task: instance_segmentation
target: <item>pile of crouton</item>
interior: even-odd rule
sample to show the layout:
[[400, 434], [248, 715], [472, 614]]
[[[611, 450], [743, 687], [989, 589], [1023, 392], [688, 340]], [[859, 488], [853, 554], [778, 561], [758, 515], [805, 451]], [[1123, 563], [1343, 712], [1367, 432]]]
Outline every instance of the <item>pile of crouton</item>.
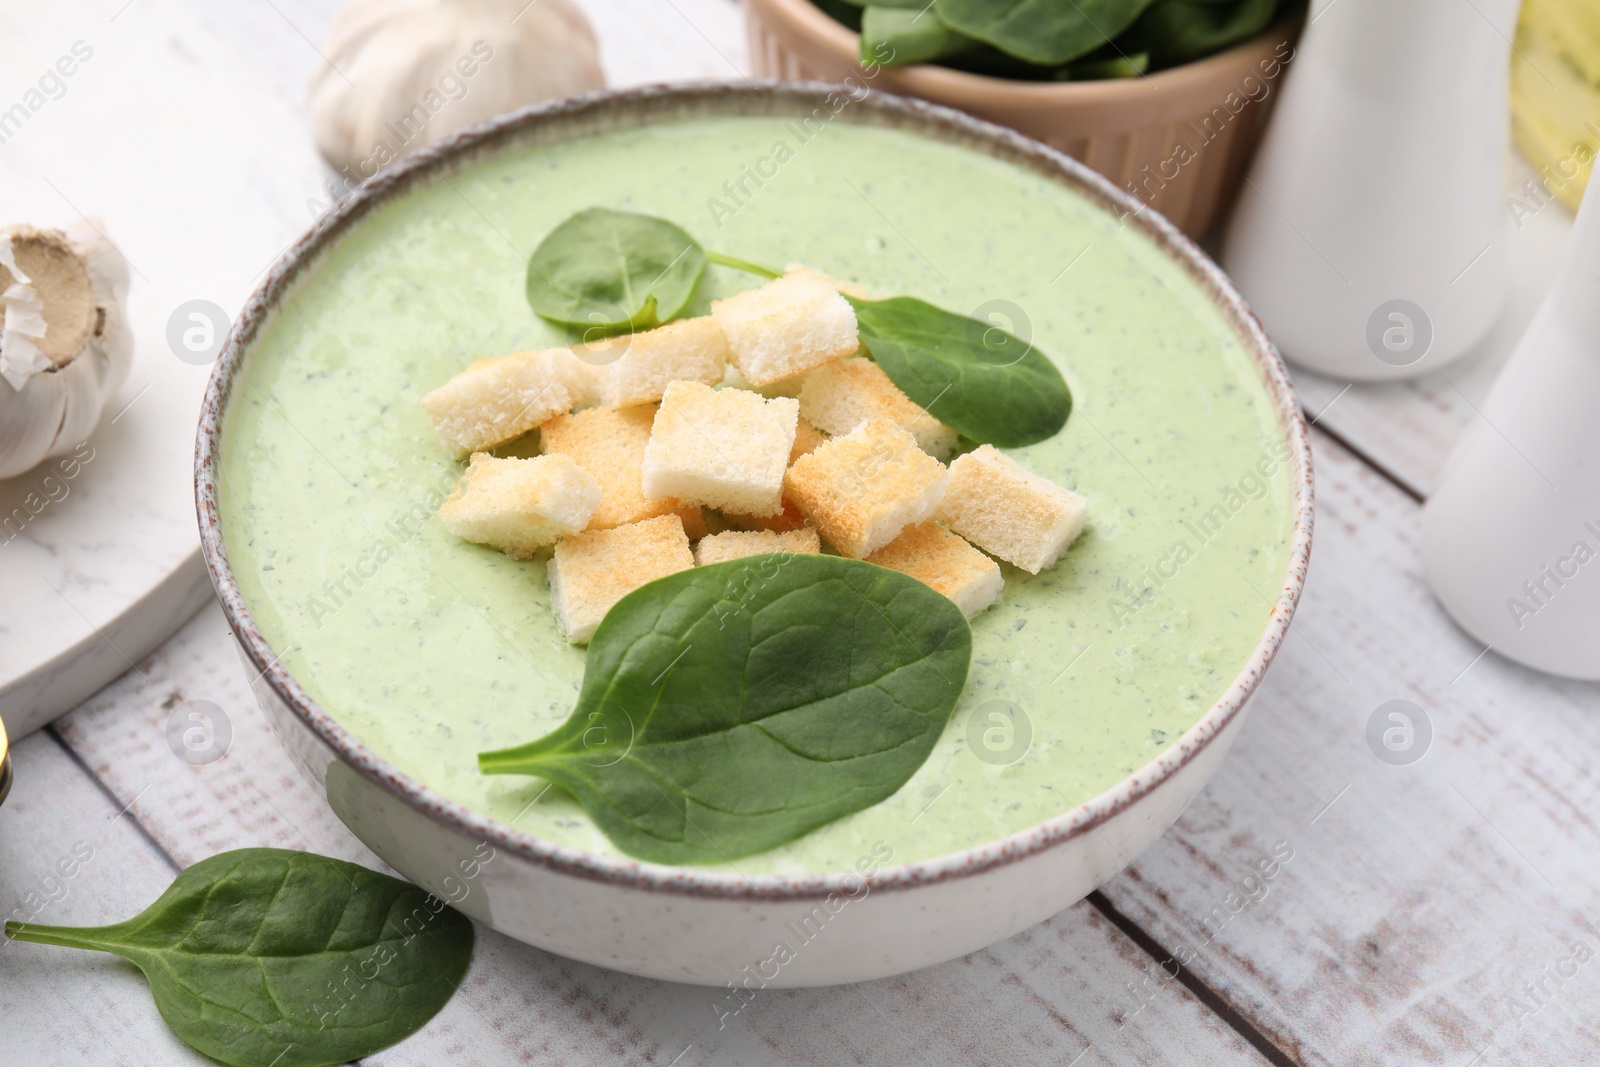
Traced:
[[[813, 270], [798, 269], [761, 287], [712, 304], [712, 314], [601, 342], [481, 360], [422, 400], [441, 442], [470, 465], [439, 513], [448, 531], [525, 560], [553, 544], [547, 572], [559, 625], [570, 643], [587, 643], [609, 608], [630, 591], [676, 571], [764, 553], [834, 551], [912, 575], [955, 602], [969, 619], [998, 599], [1004, 582], [995, 557], [1035, 574], [1055, 563], [1082, 529], [1087, 505], [1081, 497], [1025, 470], [988, 444], [945, 464], [959, 437], [900, 391], [876, 363], [861, 356], [855, 313], [836, 282]], [[499, 459], [489, 451], [539, 428], [541, 456]]]

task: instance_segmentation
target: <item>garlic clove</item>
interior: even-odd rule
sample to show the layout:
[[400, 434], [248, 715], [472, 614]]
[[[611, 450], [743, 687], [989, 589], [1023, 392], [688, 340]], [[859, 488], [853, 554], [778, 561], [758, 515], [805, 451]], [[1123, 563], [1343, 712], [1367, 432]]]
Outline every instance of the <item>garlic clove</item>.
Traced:
[[132, 362], [132, 338], [124, 307], [128, 279], [127, 268], [116, 249], [92, 225], [82, 224], [60, 231], [17, 226], [0, 231], [0, 464], [0, 478], [11, 477], [75, 446], [95, 429], [110, 395], [121, 385]]
[[310, 99], [316, 143], [326, 159], [357, 183], [413, 150], [494, 116], [550, 98], [604, 87], [596, 40], [587, 19], [570, 0], [436, 0], [354, 0], [342, 10], [322, 51], [330, 62], [311, 80]]

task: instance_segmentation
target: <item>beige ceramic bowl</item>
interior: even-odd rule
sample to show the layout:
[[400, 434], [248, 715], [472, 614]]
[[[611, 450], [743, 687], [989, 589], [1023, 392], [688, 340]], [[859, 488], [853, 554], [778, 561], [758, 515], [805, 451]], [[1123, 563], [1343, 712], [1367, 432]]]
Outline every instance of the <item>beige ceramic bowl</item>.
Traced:
[[1166, 216], [1191, 238], [1205, 234], [1233, 197], [1271, 109], [1285, 64], [1293, 57], [1300, 16], [1288, 16], [1263, 35], [1217, 55], [1141, 78], [1063, 83], [1023, 82], [975, 75], [930, 64], [865, 71], [858, 62], [858, 36], [806, 0], [744, 0], [752, 66], [759, 77], [806, 79], [866, 86], [942, 104], [1015, 129], [1085, 163]]

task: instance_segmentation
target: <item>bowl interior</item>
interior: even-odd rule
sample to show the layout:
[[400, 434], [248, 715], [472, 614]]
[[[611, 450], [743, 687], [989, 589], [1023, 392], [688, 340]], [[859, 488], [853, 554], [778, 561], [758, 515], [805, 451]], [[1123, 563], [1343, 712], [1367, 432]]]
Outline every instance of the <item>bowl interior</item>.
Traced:
[[[1035, 577], [1007, 567], [1007, 598], [975, 621], [973, 679], [936, 754], [895, 798], [779, 850], [727, 868], [658, 874], [704, 888], [825, 881], [885, 839], [901, 864], [884, 876], [918, 878], [938, 869], [975, 869], [1077, 832], [1156, 785], [1236, 714], [1284, 633], [1309, 547], [1309, 463], [1297, 410], [1276, 354], [1224, 279], [1186, 240], [1076, 164], [1022, 138], [940, 109], [874, 94], [858, 99], [815, 86], [712, 87], [607, 94], [521, 113], [423, 153], [364, 187], [285, 257], [247, 307], [218, 364], [202, 425], [196, 472], [206, 557], [237, 632], [275, 691], [353, 766], [440, 819], [542, 861], [636, 880], [642, 868], [611, 849], [571, 802], [533, 780], [482, 780], [474, 754], [537, 737], [569, 714], [584, 655], [558, 639], [539, 567], [452, 541], [429, 516], [459, 471], [435, 443], [415, 400], [474, 357], [562, 341], [521, 302], [523, 260], [545, 231], [573, 210], [599, 203], [671, 217], [714, 249], [777, 265], [800, 260], [881, 291], [914, 294], [1027, 335], [1063, 368], [1078, 405], [1064, 434], [1017, 454], [1028, 466], [1091, 499], [1091, 527], [1060, 568]], [[713, 269], [699, 303], [752, 283]]]

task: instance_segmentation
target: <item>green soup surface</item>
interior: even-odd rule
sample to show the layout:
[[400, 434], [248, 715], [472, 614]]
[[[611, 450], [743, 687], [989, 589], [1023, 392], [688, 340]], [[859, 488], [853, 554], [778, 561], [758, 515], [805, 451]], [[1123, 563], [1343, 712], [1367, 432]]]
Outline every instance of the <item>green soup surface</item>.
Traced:
[[[1293, 509], [1288, 453], [1262, 376], [1234, 330], [1193, 279], [1142, 234], [1058, 183], [1014, 165], [911, 133], [834, 121], [805, 128], [780, 118], [691, 118], [510, 152], [386, 203], [332, 249], [292, 294], [260, 338], [236, 387], [224, 430], [218, 483], [225, 545], [240, 588], [263, 635], [312, 697], [353, 735], [397, 769], [473, 809], [551, 842], [619, 856], [572, 799], [537, 779], [480, 775], [476, 755], [546, 734], [572, 711], [586, 655], [563, 641], [552, 614], [543, 561], [520, 562], [449, 536], [433, 513], [463, 467], [440, 448], [418, 399], [477, 358], [567, 343], [566, 335], [532, 315], [523, 295], [526, 258], [547, 231], [590, 205], [645, 212], [676, 221], [714, 250], [774, 266], [800, 262], [882, 294], [915, 295], [959, 313], [990, 317], [1031, 340], [1060, 366], [1076, 400], [1067, 428], [1049, 441], [1009, 453], [1027, 468], [1087, 497], [1087, 530], [1055, 568], [1034, 576], [1004, 564], [1003, 599], [973, 620], [974, 656], [965, 694], [931, 758], [893, 798], [769, 853], [736, 861], [742, 874], [843, 871], [883, 842], [898, 863], [948, 854], [1027, 829], [1099, 794], [1154, 758], [1217, 701], [1260, 640], [1286, 565]], [[713, 265], [689, 312], [760, 280]]]

